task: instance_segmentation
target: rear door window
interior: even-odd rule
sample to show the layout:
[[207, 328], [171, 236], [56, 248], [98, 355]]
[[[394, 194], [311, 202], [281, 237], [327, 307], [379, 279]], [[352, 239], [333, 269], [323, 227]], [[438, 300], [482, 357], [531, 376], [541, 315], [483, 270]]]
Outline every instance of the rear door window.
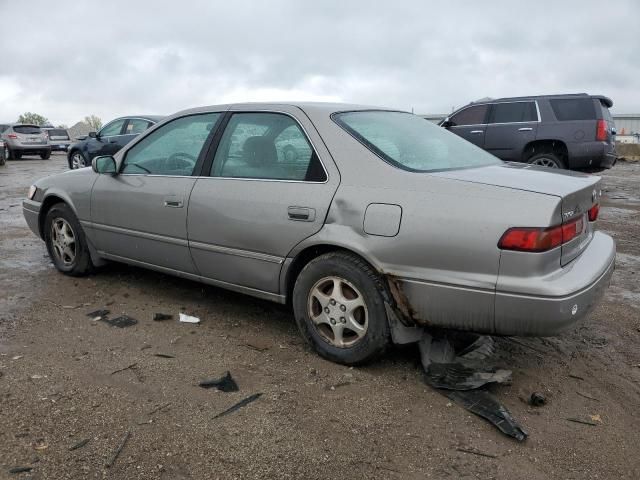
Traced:
[[499, 103], [493, 104], [490, 116], [489, 123], [510, 123], [533, 122], [538, 120], [535, 102], [510, 102], [508, 103]]
[[594, 120], [596, 118], [596, 114], [593, 100], [590, 98], [580, 98], [576, 99], [551, 99], [550, 104], [558, 121]]
[[16, 133], [21, 134], [41, 134], [42, 132], [40, 127], [34, 126], [16, 126], [12, 128]]
[[151, 125], [148, 121], [140, 119], [129, 119], [126, 127], [125, 134], [130, 135], [139, 134], [146, 130]]
[[488, 105], [484, 104], [482, 105], [477, 105], [469, 107], [453, 115], [450, 120], [452, 126], [477, 125], [486, 123], [486, 116], [488, 109]]

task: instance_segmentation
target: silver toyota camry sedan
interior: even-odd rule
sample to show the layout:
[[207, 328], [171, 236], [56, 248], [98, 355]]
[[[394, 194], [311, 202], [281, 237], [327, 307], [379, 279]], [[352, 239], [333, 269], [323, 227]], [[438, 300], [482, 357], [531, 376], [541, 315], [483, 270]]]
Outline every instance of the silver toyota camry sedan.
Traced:
[[30, 228], [44, 240], [55, 267], [66, 275], [84, 275], [110, 259], [152, 269], [282, 303], [290, 303], [302, 336], [325, 358], [345, 364], [360, 364], [380, 354], [390, 342], [416, 342], [426, 328], [439, 327], [501, 335], [554, 335], [583, 318], [599, 299], [614, 269], [615, 245], [611, 238], [595, 229], [601, 193], [600, 177], [505, 162], [417, 116], [394, 110], [341, 104], [293, 103], [220, 105], [184, 111], [162, 120], [113, 156], [95, 157], [92, 167], [43, 178], [31, 187], [22, 209]]

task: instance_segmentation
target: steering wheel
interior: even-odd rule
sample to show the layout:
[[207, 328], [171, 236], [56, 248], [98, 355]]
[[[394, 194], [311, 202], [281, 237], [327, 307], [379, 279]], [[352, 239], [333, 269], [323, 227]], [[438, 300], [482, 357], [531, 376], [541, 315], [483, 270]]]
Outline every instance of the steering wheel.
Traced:
[[166, 166], [173, 170], [192, 168], [196, 165], [197, 158], [190, 154], [185, 152], [176, 152], [169, 156], [166, 160]]

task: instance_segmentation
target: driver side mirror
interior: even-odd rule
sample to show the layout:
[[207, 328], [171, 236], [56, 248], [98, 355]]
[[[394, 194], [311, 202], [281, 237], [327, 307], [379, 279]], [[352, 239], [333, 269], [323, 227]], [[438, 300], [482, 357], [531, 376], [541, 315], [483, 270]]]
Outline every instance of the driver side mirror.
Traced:
[[93, 131], [89, 132], [88, 136], [91, 138], [97, 138], [98, 136], [97, 132]]
[[99, 174], [108, 174], [115, 175], [117, 172], [116, 167], [116, 163], [115, 159], [111, 156], [97, 156], [92, 161], [92, 167], [93, 171]]
[[444, 119], [440, 125], [442, 127], [446, 129], [448, 129], [456, 124], [454, 122], [453, 123], [448, 117]]

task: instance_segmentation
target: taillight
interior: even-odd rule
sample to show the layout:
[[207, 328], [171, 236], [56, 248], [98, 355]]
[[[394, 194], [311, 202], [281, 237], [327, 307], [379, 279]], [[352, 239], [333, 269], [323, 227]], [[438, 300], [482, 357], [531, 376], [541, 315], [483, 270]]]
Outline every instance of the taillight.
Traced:
[[520, 227], [511, 228], [505, 232], [498, 243], [499, 249], [530, 252], [541, 252], [550, 250], [568, 242], [582, 233], [583, 227], [583, 219], [581, 217], [567, 223], [553, 227], [546, 228]]
[[15, 139], [19, 138], [16, 136], [18, 135], [11, 133], [13, 134], [8, 134], [8, 136], [7, 134], [8, 138]]
[[595, 204], [589, 209], [588, 213], [588, 217], [590, 222], [596, 221], [598, 217], [599, 213], [599, 204]]
[[607, 123], [605, 120], [601, 119], [597, 121], [596, 138], [597, 141], [606, 141], [607, 139]]

